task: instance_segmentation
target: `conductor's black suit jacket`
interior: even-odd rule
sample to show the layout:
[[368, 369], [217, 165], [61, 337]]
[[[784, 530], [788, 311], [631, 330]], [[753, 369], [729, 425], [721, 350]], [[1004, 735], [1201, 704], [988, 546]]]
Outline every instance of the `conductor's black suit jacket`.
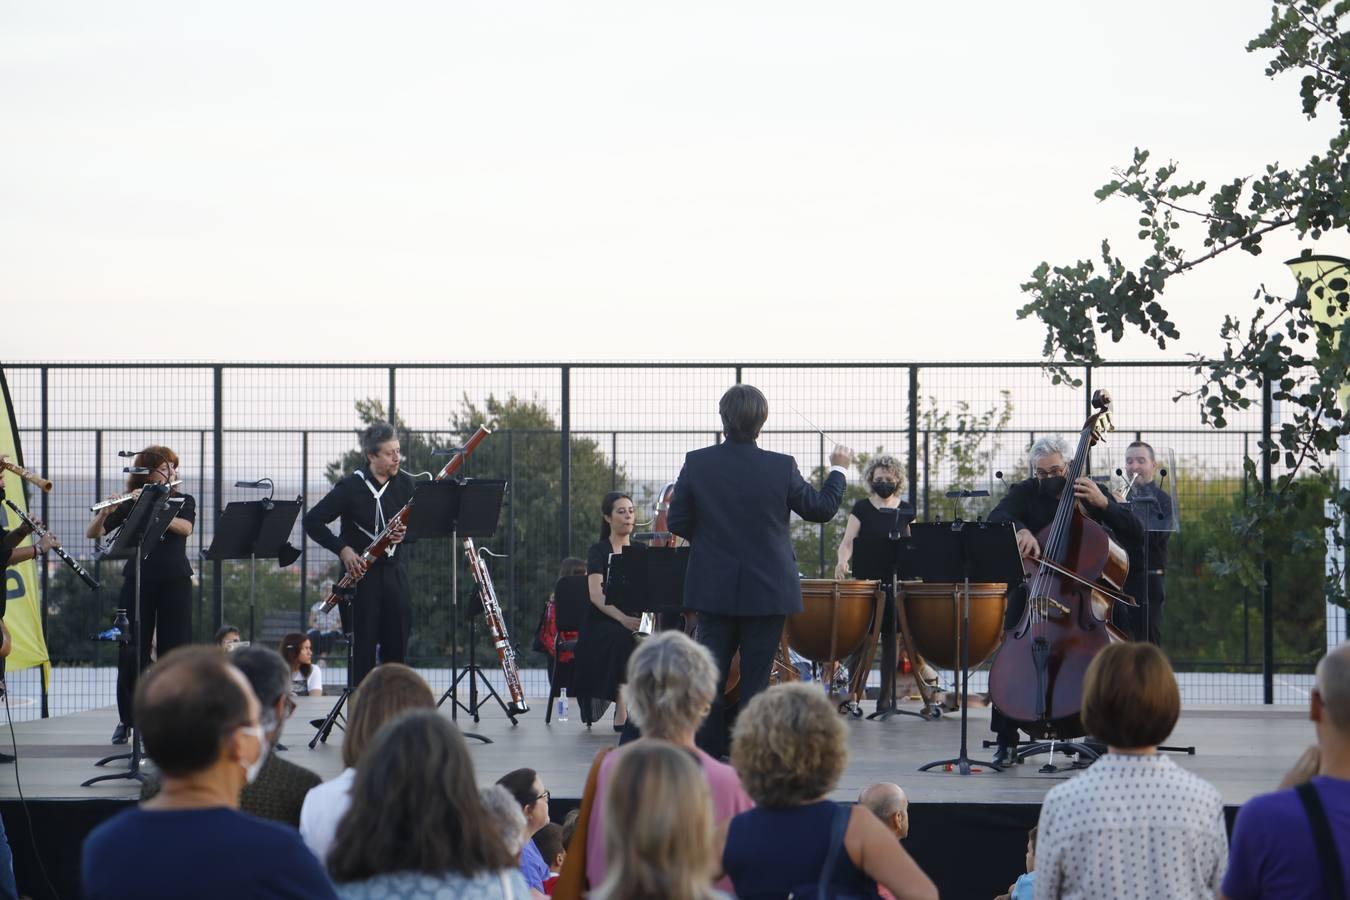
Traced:
[[819, 492], [804, 480], [792, 456], [763, 450], [752, 442], [727, 442], [688, 453], [676, 486], [667, 519], [669, 530], [691, 542], [691, 554], [685, 582], [684, 603], [689, 609], [730, 616], [761, 616], [793, 614], [802, 610], [800, 578], [789, 529], [791, 511], [812, 522], [828, 522], [838, 510], [847, 480], [840, 471], [831, 471]]

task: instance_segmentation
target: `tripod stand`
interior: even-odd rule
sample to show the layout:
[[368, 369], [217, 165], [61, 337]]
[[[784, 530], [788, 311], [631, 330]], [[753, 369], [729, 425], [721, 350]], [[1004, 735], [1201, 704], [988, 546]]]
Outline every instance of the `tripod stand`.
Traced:
[[[438, 702], [438, 706], [447, 699], [451, 699], [453, 704], [452, 709], [463, 709], [466, 714], [471, 716], [476, 724], [480, 721], [480, 708], [487, 703], [489, 697], [496, 701], [513, 725], [517, 723], [516, 715], [495, 689], [483, 671], [482, 667], [476, 664], [475, 622], [477, 618], [477, 610], [471, 609], [469, 615], [469, 662], [464, 669], [457, 673], [451, 685], [444, 693]], [[457, 690], [459, 683], [466, 678], [469, 690], [469, 704], [466, 706], [459, 701]], [[480, 681], [485, 695], [480, 699], [478, 692]], [[473, 735], [487, 744], [492, 740], [478, 735]]]
[[[141, 618], [142, 562], [147, 555], [146, 546], [155, 547], [184, 501], [181, 497], [169, 497], [169, 487], [159, 484], [147, 484], [104, 558], [123, 559], [134, 558], [133, 647], [135, 657], [134, 668], [138, 680], [142, 670], [142, 623]], [[101, 767], [114, 760], [128, 759], [130, 764], [126, 772], [96, 776], [81, 783], [81, 787], [88, 787], [100, 782], [126, 779], [144, 782], [147, 777], [140, 771], [143, 754], [140, 730], [133, 720], [129, 725], [130, 753], [113, 754], [97, 761], [95, 765]]]
[[310, 749], [315, 749], [317, 743], [326, 741], [354, 690], [353, 679], [355, 624], [355, 617], [352, 606], [357, 586], [339, 587], [335, 585], [334, 590], [339, 596], [339, 613], [345, 640], [347, 644], [346, 661], [346, 682], [336, 702], [324, 719], [312, 721], [316, 728], [316, 732], [309, 742]]

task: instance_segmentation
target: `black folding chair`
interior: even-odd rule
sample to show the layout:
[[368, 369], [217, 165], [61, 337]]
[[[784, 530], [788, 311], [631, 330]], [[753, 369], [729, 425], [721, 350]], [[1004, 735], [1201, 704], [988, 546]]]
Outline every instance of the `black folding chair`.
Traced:
[[[573, 663], [560, 663], [559, 659], [564, 652], [574, 652], [578, 639], [563, 640], [563, 632], [580, 632], [587, 609], [590, 603], [587, 576], [583, 575], [561, 577], [556, 583], [554, 592], [555, 634], [550, 666], [550, 685], [545, 724], [550, 724], [555, 702], [564, 688], [570, 689]], [[589, 724], [589, 700], [583, 699], [577, 701], [584, 721]]]

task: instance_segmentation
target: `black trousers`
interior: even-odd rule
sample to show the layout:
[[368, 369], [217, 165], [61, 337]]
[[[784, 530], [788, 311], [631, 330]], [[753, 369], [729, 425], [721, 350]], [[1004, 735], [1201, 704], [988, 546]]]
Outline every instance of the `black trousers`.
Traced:
[[709, 649], [718, 667], [718, 683], [711, 711], [696, 737], [697, 745], [716, 759], [726, 755], [729, 748], [729, 735], [724, 696], [731, 661], [738, 649], [740, 653], [739, 703], [741, 709], [755, 696], [769, 687], [774, 655], [779, 645], [786, 617], [782, 615], [758, 616], [728, 616], [699, 611], [697, 633], [698, 641]]
[[378, 662], [405, 662], [411, 624], [411, 605], [409, 579], [405, 566], [383, 563], [373, 566], [357, 585], [353, 608], [352, 685], [357, 685]]
[[[161, 658], [175, 648], [191, 643], [191, 604], [192, 584], [189, 575], [159, 580], [146, 580], [140, 598], [140, 663], [138, 667], [133, 641], [119, 646], [116, 694], [121, 723], [132, 725], [133, 699], [138, 673], [149, 665], [153, 639], [157, 658]], [[135, 628], [135, 578], [130, 576], [123, 581], [119, 602]]]
[[1141, 603], [1140, 607], [1131, 611], [1137, 624], [1132, 633], [1136, 640], [1146, 640], [1155, 645], [1161, 645], [1161, 625], [1163, 613], [1165, 578], [1163, 574], [1150, 572], [1147, 577], [1148, 588], [1147, 605], [1147, 615], [1142, 598], [1138, 598]]

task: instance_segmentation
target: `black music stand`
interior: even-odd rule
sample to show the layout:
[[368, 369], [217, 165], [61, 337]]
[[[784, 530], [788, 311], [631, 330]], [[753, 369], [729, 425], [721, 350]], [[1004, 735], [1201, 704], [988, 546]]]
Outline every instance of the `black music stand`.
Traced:
[[1010, 523], [958, 522], [947, 525], [921, 525], [914, 528], [911, 537], [918, 573], [925, 582], [962, 582], [961, 601], [961, 737], [958, 757], [930, 762], [920, 767], [919, 772], [941, 767], [949, 771], [954, 767], [962, 776], [973, 774], [972, 765], [979, 765], [1001, 773], [1002, 768], [989, 761], [971, 760], [968, 755], [969, 646], [970, 641], [969, 588], [971, 581], [1008, 584], [1009, 590], [1023, 582], [1024, 576], [1014, 528]]
[[690, 547], [652, 547], [642, 544], [628, 544], [620, 554], [611, 554], [606, 585], [606, 604], [615, 606], [628, 615], [640, 618], [643, 613], [678, 615], [686, 611], [683, 602], [684, 585], [689, 559]]
[[346, 672], [346, 682], [336, 702], [323, 720], [311, 720], [312, 726], [317, 722], [315, 734], [309, 742], [309, 747], [312, 751], [320, 741], [325, 742], [354, 691], [353, 678], [355, 617], [352, 608], [356, 593], [356, 585], [342, 586], [336, 581], [333, 586], [333, 592], [338, 598], [339, 620], [347, 647]]
[[288, 541], [300, 511], [302, 498], [298, 497], [293, 501], [275, 501], [270, 499], [231, 502], [226, 507], [216, 527], [212, 543], [205, 553], [205, 559], [214, 561], [250, 560], [249, 611], [249, 641], [255, 641], [256, 571], [257, 558], [276, 559], [279, 566], [291, 565], [298, 556], [298, 552]]
[[[183, 497], [171, 497], [167, 486], [159, 484], [148, 484], [143, 487], [140, 495], [113, 543], [105, 552], [102, 558], [113, 559], [135, 559], [135, 580], [132, 629], [134, 633], [132, 641], [137, 679], [141, 676], [141, 637], [142, 629], [140, 603], [142, 584], [142, 561], [157, 547], [169, 524], [177, 514], [184, 501]], [[81, 786], [86, 787], [104, 781], [128, 779], [143, 782], [147, 779], [141, 771], [142, 745], [138, 727], [133, 720], [129, 725], [131, 752], [111, 755], [97, 761], [94, 765], [101, 766], [118, 759], [129, 759], [129, 767], [126, 772], [97, 776], [83, 782]]]
[[[476, 663], [474, 619], [475, 607], [469, 606], [469, 664], [461, 671], [458, 665], [458, 555], [462, 538], [489, 537], [495, 533], [507, 482], [499, 480], [446, 479], [419, 483], [415, 489], [408, 524], [409, 539], [451, 538], [451, 647], [453, 680], [437, 702], [438, 709], [447, 699], [451, 701], [451, 719], [457, 721], [458, 710], [464, 710], [476, 723], [480, 721], [479, 682], [483, 684], [486, 693], [495, 699], [514, 725], [519, 722]], [[458, 685], [463, 678], [468, 678], [469, 704], [465, 705], [458, 699]], [[491, 738], [464, 731], [464, 737], [492, 744]]]
[[[889, 542], [882, 554], [889, 572], [889, 590], [885, 603], [892, 607], [889, 618], [883, 605], [881, 635], [882, 646], [881, 697], [889, 697], [889, 705], [881, 706], [866, 718], [870, 721], [886, 721], [897, 715], [906, 715], [926, 719], [937, 719], [941, 712], [916, 712], [899, 708], [895, 688], [897, 662], [894, 649], [896, 641], [900, 599], [898, 585], [901, 580], [913, 577], [917, 566], [914, 549], [908, 542], [905, 532], [915, 517], [915, 510], [906, 503], [896, 508], [882, 508], [895, 519], [887, 538]], [[855, 538], [854, 549], [854, 570], [858, 569], [858, 560], [871, 554], [870, 542]], [[915, 678], [923, 677], [915, 665]], [[907, 645], [911, 639], [906, 636]]]

